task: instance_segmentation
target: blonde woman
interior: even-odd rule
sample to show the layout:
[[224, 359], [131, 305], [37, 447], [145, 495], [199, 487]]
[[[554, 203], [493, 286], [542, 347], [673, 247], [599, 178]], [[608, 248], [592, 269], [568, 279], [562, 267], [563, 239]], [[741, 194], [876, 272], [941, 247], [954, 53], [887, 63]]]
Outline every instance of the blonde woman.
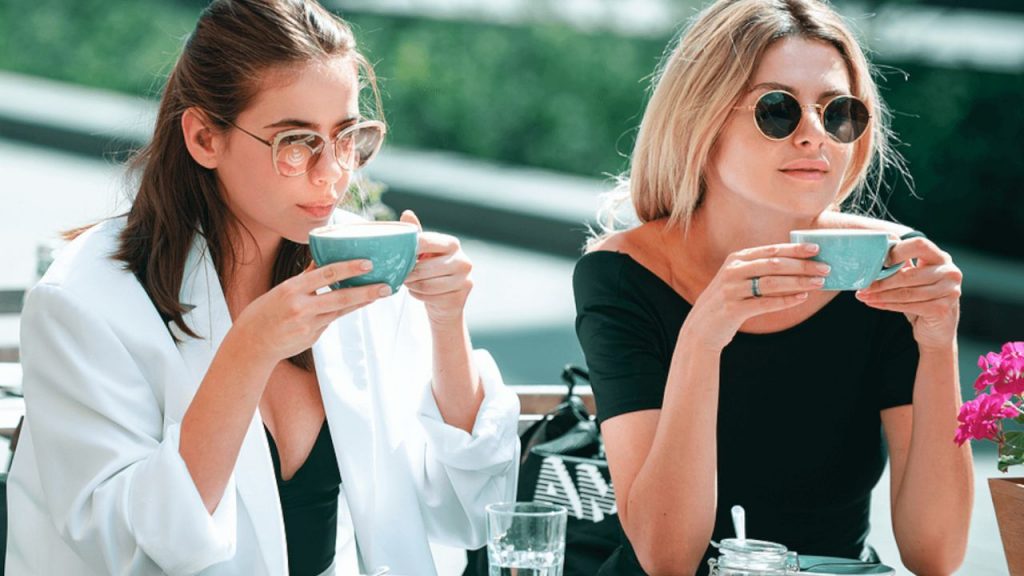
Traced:
[[[746, 507], [748, 535], [785, 544], [800, 553], [875, 560], [868, 543], [870, 493], [890, 459], [892, 521], [903, 565], [918, 574], [951, 574], [962, 564], [973, 494], [971, 451], [953, 444], [959, 398], [956, 346], [961, 274], [948, 255], [921, 234], [897, 224], [845, 213], [838, 206], [879, 181], [871, 174], [897, 162], [887, 142], [886, 113], [862, 50], [841, 18], [826, 3], [813, 0], [718, 0], [699, 14], [664, 60], [640, 128], [625, 184], [640, 223], [633, 228], [602, 234], [579, 261], [574, 276], [578, 335], [590, 368], [624, 535], [623, 545], [604, 566], [601, 575], [706, 573], [711, 541], [733, 536], [728, 510], [736, 503]], [[810, 259], [817, 247], [788, 243], [790, 229], [873, 228], [903, 238], [892, 251], [891, 260], [917, 263], [857, 293], [821, 290], [826, 271]]]

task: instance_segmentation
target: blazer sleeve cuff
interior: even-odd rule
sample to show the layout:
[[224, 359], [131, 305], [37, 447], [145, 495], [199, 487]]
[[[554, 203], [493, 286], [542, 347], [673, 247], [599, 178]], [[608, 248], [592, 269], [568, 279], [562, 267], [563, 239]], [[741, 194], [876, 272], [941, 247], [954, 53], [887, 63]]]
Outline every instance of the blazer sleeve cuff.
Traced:
[[231, 476], [220, 501], [212, 514], [208, 512], [179, 451], [180, 439], [180, 423], [175, 423], [166, 430], [164, 438], [156, 452], [142, 463], [134, 476], [129, 496], [130, 519], [139, 547], [168, 574], [192, 574], [233, 557], [236, 549], [237, 509], [235, 479]]
[[472, 434], [446, 423], [442, 417], [433, 394], [431, 386], [427, 386], [421, 400], [418, 416], [426, 433], [427, 445], [438, 461], [451, 468], [495, 474], [503, 473], [515, 462], [518, 445], [518, 423], [520, 408], [518, 396], [504, 385], [501, 375], [491, 355], [485, 350], [474, 350], [473, 356], [484, 390], [484, 398], [476, 416]]

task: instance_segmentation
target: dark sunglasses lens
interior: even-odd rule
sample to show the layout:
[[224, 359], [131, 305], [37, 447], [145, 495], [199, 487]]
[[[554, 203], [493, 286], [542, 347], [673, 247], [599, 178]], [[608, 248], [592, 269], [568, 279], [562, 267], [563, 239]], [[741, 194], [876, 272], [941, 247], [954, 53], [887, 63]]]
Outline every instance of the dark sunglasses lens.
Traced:
[[829, 103], [824, 110], [823, 115], [824, 129], [840, 143], [851, 143], [857, 140], [867, 129], [870, 117], [865, 104], [857, 98], [841, 96], [836, 98]]
[[760, 130], [766, 137], [774, 139], [784, 139], [795, 131], [801, 119], [802, 110], [798, 101], [787, 93], [775, 91], [766, 93], [759, 98], [755, 106], [755, 120]]

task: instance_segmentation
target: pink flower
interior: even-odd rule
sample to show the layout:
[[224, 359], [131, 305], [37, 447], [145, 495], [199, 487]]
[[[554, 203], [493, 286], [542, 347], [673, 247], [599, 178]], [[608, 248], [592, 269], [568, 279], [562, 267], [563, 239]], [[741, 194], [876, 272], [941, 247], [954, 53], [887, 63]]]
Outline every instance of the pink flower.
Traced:
[[981, 373], [976, 380], [974, 386], [976, 391], [981, 392], [985, 390], [990, 386], [997, 384], [1003, 380], [1003, 374], [1001, 368], [1003, 361], [1003, 356], [994, 352], [990, 352], [985, 355], [979, 357], [978, 363]]
[[1004, 418], [1011, 418], [1017, 416], [1017, 410], [1012, 406], [1006, 404], [1010, 394], [979, 394], [976, 398], [962, 405], [958, 417], [959, 424], [955, 437], [955, 441], [959, 446], [971, 439], [984, 439], [995, 440], [999, 433], [999, 421]]
[[1024, 340], [1019, 342], [1008, 342], [1003, 345], [1001, 352], [1004, 357], [1024, 357]]
[[1001, 361], [998, 369], [1002, 376], [999, 381], [993, 384], [993, 391], [1002, 394], [1024, 394], [1024, 356], [1024, 342], [1008, 342], [1002, 346]]

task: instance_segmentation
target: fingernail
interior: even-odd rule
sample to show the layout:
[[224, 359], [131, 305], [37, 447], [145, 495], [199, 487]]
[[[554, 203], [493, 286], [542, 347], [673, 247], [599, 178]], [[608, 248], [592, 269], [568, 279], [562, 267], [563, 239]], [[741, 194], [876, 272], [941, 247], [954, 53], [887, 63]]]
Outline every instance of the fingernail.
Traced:
[[391, 294], [392, 292], [390, 286], [382, 286], [379, 290], [379, 295], [382, 296], [387, 296]]
[[818, 286], [823, 286], [826, 280], [822, 277], [814, 277], [816, 278], [812, 278], [811, 283]]
[[805, 248], [808, 252], [813, 253], [815, 253], [819, 251], [819, 245], [811, 243], [807, 244], [805, 244]]
[[373, 265], [372, 261], [367, 260], [360, 263], [360, 269], [365, 270], [363, 271], [368, 271], [372, 270], [373, 266]]
[[830, 265], [824, 264], [818, 264], [817, 266], [816, 264], [816, 269], [820, 272], [826, 274], [830, 273], [831, 269]]
[[804, 300], [808, 298], [808, 293], [804, 292], [805, 293], [800, 293], [796, 295], [796, 298], [799, 300]]

